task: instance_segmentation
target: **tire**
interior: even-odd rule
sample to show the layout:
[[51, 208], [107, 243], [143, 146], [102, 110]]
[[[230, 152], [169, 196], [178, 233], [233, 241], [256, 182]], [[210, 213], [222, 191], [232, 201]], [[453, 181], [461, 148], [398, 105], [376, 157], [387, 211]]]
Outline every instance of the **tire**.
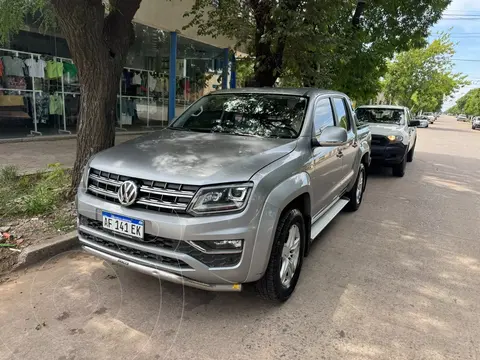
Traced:
[[406, 154], [403, 159], [401, 163], [393, 166], [392, 171], [393, 175], [397, 177], [403, 177], [405, 174], [407, 160], [408, 154]]
[[[349, 203], [345, 206], [344, 210], [352, 212], [356, 211], [359, 209], [362, 202], [367, 180], [367, 172], [364, 164], [360, 162], [360, 167], [358, 173], [357, 178], [353, 187], [347, 194], [350, 199]], [[362, 187], [359, 189], [359, 185]], [[356, 192], [360, 190], [360, 193]], [[359, 184], [360, 182], [361, 180], [361, 184]]]
[[[295, 289], [297, 283], [299, 278], [303, 262], [306, 242], [306, 235], [304, 219], [302, 213], [297, 209], [291, 209], [282, 215], [277, 227], [270, 257], [266, 272], [261, 279], [256, 282], [255, 287], [258, 294], [263, 298], [278, 302], [283, 302], [289, 299]], [[283, 262], [286, 258], [283, 256], [284, 248], [287, 250], [287, 244], [291, 231], [295, 232], [295, 226], [299, 232], [298, 255], [295, 269], [290, 281], [286, 283], [282, 281], [281, 271]], [[287, 252], [288, 257], [293, 253]]]
[[412, 148], [407, 154], [407, 162], [412, 162], [414, 157], [414, 154], [416, 143], [415, 143]]

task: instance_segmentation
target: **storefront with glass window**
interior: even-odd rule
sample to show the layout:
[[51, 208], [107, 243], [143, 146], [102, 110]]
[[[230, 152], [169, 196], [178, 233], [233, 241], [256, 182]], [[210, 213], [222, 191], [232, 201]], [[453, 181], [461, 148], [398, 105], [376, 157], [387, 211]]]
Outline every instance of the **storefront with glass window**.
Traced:
[[[228, 63], [228, 51], [224, 48], [188, 38], [177, 33], [149, 26], [136, 22], [135, 27], [136, 40], [129, 52], [125, 67], [118, 85], [117, 120], [117, 131], [136, 131], [153, 129], [167, 125], [169, 120], [183, 112], [189, 105], [200, 97], [227, 84], [226, 78], [222, 81], [223, 65]], [[75, 134], [78, 123], [80, 103], [80, 89], [76, 67], [73, 62], [65, 39], [58, 35], [42, 33], [32, 26], [11, 39], [10, 43], [0, 49], [0, 139], [65, 134]]]

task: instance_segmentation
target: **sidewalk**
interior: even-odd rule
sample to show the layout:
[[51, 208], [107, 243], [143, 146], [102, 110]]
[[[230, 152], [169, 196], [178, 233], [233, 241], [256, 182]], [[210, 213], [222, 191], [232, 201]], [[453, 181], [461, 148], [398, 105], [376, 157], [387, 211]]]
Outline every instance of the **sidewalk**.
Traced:
[[[76, 147], [76, 138], [71, 139], [46, 141], [35, 141], [12, 143], [6, 143], [0, 144], [0, 168], [9, 165], [15, 165], [21, 173], [32, 173], [46, 168], [50, 164], [59, 162], [65, 167], [73, 167], [75, 159]], [[118, 144], [141, 135], [135, 134], [121, 135], [117, 134], [116, 139], [116, 143]]]

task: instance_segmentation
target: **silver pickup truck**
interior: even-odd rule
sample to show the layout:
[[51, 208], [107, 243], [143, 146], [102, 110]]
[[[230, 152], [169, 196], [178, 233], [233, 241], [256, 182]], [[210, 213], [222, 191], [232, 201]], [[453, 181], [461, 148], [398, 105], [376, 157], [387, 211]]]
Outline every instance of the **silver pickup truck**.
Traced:
[[341, 93], [314, 89], [294, 89], [268, 88], [219, 91], [201, 98], [176, 119], [168, 128], [127, 142], [97, 154], [88, 161], [77, 196], [78, 212], [78, 236], [84, 250], [99, 257], [160, 279], [212, 291], [240, 291], [244, 284], [253, 283], [260, 294], [268, 299], [284, 301], [290, 297], [297, 283], [304, 258], [308, 253], [311, 242], [343, 208], [353, 211], [359, 208], [365, 188], [370, 157], [371, 138], [368, 126], [358, 128], [349, 97]]

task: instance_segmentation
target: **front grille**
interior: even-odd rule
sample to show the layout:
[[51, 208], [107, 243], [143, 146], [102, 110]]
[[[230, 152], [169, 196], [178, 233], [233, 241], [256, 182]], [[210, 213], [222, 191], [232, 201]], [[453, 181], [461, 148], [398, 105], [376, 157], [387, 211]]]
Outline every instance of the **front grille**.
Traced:
[[[160, 237], [145, 233], [143, 239], [128, 238], [107, 229], [104, 229], [101, 221], [91, 219], [84, 216], [80, 216], [79, 219], [80, 224], [88, 227], [128, 241], [136, 241], [142, 244], [156, 247], [177, 252], [178, 253], [186, 254], [212, 268], [217, 267], [228, 267], [237, 265], [240, 261], [242, 253], [226, 254], [211, 254], [205, 253], [193, 247], [187, 242]], [[117, 243], [108, 242], [116, 247]], [[150, 255], [157, 256], [154, 253]]]
[[380, 135], [372, 135], [372, 142], [371, 140], [372, 145], [376, 145], [385, 146], [389, 143], [389, 139], [388, 141], [387, 137]]
[[124, 181], [131, 180], [135, 181], [139, 187], [139, 194], [137, 199], [131, 208], [143, 209], [161, 212], [179, 214], [186, 214], [186, 210], [193, 197], [198, 190], [199, 186], [186, 185], [154, 181], [134, 178], [111, 173], [92, 168], [90, 170], [87, 189], [89, 193], [95, 196], [111, 202], [118, 203], [117, 193], [120, 186]]

